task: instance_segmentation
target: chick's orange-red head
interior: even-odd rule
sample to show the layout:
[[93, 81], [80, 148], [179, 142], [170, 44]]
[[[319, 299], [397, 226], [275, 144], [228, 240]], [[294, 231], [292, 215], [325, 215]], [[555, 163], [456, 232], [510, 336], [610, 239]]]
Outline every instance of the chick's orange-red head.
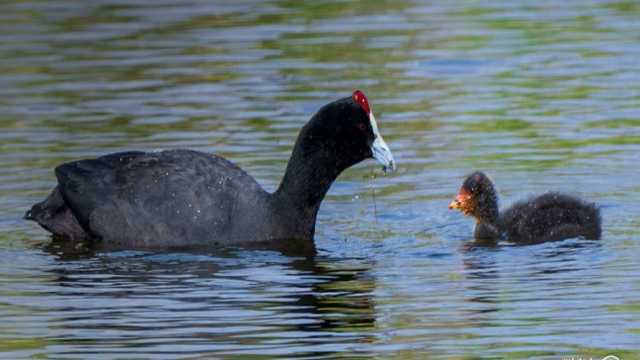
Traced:
[[473, 198], [473, 194], [469, 190], [462, 186], [459, 191], [457, 195], [454, 199], [449, 205], [449, 209], [457, 209], [462, 212], [466, 215], [470, 215], [474, 209]]

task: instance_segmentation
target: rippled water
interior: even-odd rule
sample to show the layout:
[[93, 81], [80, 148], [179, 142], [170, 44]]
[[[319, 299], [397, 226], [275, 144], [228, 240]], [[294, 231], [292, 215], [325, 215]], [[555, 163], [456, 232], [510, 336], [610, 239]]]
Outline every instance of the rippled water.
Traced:
[[[93, 1], [25, 1], [0, 3], [0, 313], [0, 358], [266, 358], [277, 356], [304, 358], [413, 358], [525, 358], [558, 359], [569, 356], [637, 358], [640, 353], [640, 189], [638, 163], [640, 148], [640, 5], [634, 1], [447, 2], [417, 3], [400, 1], [332, 2], [264, 1]], [[319, 106], [348, 94], [355, 88], [365, 90], [401, 169], [387, 177], [370, 161], [347, 171], [334, 185], [320, 211], [316, 240], [320, 253], [315, 259], [291, 258], [275, 252], [239, 250], [208, 254], [118, 252], [93, 254], [49, 245], [47, 233], [20, 218], [29, 205], [45, 196], [54, 183], [52, 168], [60, 162], [126, 149], [190, 148], [219, 153], [235, 161], [271, 190], [278, 184], [298, 130]], [[483, 169], [495, 179], [505, 205], [532, 193], [553, 189], [575, 193], [601, 203], [604, 220], [603, 241], [570, 240], [533, 246], [477, 247], [471, 242], [472, 221], [446, 209], [464, 175], [473, 169]]]

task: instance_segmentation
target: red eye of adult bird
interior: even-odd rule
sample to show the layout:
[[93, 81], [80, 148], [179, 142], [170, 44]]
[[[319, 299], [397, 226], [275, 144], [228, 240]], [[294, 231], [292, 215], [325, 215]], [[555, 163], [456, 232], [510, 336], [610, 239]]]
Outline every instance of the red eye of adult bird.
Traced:
[[390, 164], [384, 167], [385, 172], [390, 172], [395, 171], [396, 168], [395, 161], [386, 143], [380, 134], [378, 129], [376, 120], [371, 110], [371, 108], [366, 96], [361, 90], [355, 90], [352, 95], [352, 99], [361, 106], [362, 109], [368, 114], [371, 128], [375, 139], [371, 145], [371, 150], [375, 159], [384, 164]]

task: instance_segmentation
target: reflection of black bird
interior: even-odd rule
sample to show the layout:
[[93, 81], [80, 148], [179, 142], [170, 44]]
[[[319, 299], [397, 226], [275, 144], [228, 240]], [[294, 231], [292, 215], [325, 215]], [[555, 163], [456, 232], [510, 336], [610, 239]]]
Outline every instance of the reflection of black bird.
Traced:
[[[52, 329], [54, 336], [66, 336], [65, 345], [56, 351], [88, 358], [98, 352], [104, 357], [117, 354], [123, 346], [136, 346], [136, 356], [145, 357], [158, 356], [158, 341], [171, 343], [172, 356], [194, 358], [218, 358], [236, 354], [239, 358], [264, 355], [263, 351], [272, 351], [267, 355], [307, 358], [337, 358], [347, 347], [363, 358], [370, 358], [369, 348], [362, 345], [378, 340], [375, 334], [376, 311], [373, 299], [376, 283], [370, 272], [371, 263], [357, 260], [320, 260], [316, 257], [286, 258], [265, 251], [258, 256], [253, 252], [240, 250], [226, 251], [207, 254], [122, 252], [81, 261], [63, 262], [46, 268], [46, 282], [58, 300], [44, 305], [56, 309], [64, 308], [62, 314], [50, 311], [58, 326]], [[87, 337], [99, 333], [90, 340], [87, 344]]]
[[98, 239], [106, 248], [166, 248], [192, 246], [234, 245], [265, 242], [272, 243], [277, 247], [288, 239], [301, 240], [312, 248], [316, 216], [321, 202], [332, 183], [342, 171], [368, 158], [374, 157], [392, 170], [395, 166], [391, 152], [379, 133], [367, 99], [361, 91], [355, 91], [352, 96], [338, 100], [322, 107], [302, 129], [294, 148], [286, 172], [278, 190], [272, 194], [265, 191], [251, 176], [235, 165], [219, 156], [186, 150], [175, 150], [152, 153], [136, 152], [119, 153], [63, 164], [54, 169], [59, 183], [46, 200], [33, 206], [25, 215], [25, 219], [34, 220], [51, 233], [73, 239]]
[[474, 172], [466, 178], [457, 196], [448, 207], [458, 209], [466, 215], [472, 216], [476, 219], [475, 236], [477, 240], [496, 240], [504, 236], [509, 241], [520, 243], [535, 243], [577, 237], [583, 237], [587, 239], [599, 239], [601, 235], [601, 220], [599, 211], [595, 204], [585, 202], [581, 199], [564, 194], [552, 192], [541, 195], [515, 204], [503, 212], [499, 212], [497, 196], [495, 189], [490, 179], [483, 172]]
[[[313, 318], [319, 320], [312, 322], [302, 322], [296, 326], [298, 331], [318, 335], [304, 340], [312, 348], [322, 341], [322, 333], [331, 334], [341, 333], [339, 337], [332, 336], [332, 345], [372, 342], [376, 337], [371, 335], [376, 320], [375, 305], [372, 299], [376, 284], [374, 277], [368, 275], [370, 263], [348, 261], [344, 264], [339, 262], [319, 262], [314, 258], [298, 259], [290, 264], [293, 269], [306, 272], [311, 276], [323, 280], [314, 283], [310, 292], [301, 293], [298, 299], [291, 308], [291, 313], [298, 313], [300, 317], [308, 317], [312, 314]], [[331, 354], [331, 350], [325, 351], [317, 350], [304, 355], [311, 357], [325, 357]]]

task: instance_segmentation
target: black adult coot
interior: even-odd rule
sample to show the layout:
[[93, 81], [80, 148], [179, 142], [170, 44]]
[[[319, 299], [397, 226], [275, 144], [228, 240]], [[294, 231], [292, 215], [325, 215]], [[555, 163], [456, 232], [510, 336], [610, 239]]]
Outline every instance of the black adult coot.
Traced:
[[25, 215], [26, 219], [35, 221], [53, 234], [74, 240], [89, 240], [109, 248], [142, 249], [205, 246], [243, 245], [253, 243], [268, 243], [287, 246], [287, 242], [301, 241], [313, 244], [316, 217], [320, 204], [331, 185], [342, 171], [368, 158], [376, 158], [388, 170], [395, 170], [395, 163], [391, 152], [380, 134], [368, 101], [363, 92], [355, 91], [352, 95], [323, 106], [300, 131], [284, 176], [277, 191], [269, 194], [249, 175], [231, 162], [219, 156], [190, 150], [172, 150], [157, 152], [123, 152], [63, 164], [54, 169], [58, 184], [44, 201], [33, 206]]
[[476, 219], [476, 225], [474, 233], [476, 239], [494, 241], [503, 238], [508, 241], [527, 244], [581, 237], [588, 239], [599, 239], [601, 235], [601, 219], [599, 211], [595, 204], [586, 202], [578, 198], [569, 195], [553, 192], [546, 193], [515, 204], [501, 213], [498, 209], [498, 198], [493, 183], [483, 172], [474, 172], [466, 178], [456, 197], [449, 205], [449, 209], [458, 209], [466, 215], [470, 215]]

